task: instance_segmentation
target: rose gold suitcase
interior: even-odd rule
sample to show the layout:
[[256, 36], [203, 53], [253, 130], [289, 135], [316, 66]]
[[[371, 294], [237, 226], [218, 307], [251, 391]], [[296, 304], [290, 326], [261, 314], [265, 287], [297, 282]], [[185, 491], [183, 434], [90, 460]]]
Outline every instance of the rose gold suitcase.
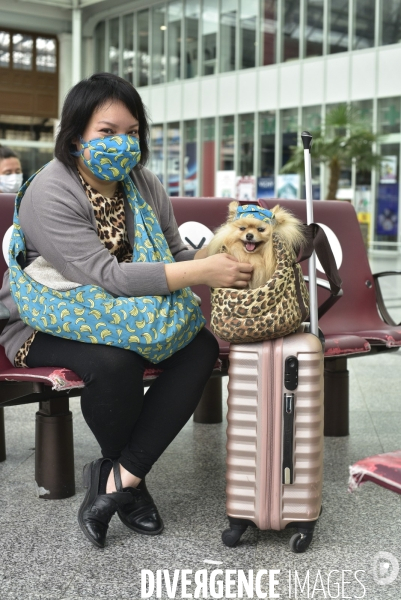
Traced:
[[[227, 512], [231, 527], [222, 533], [223, 542], [228, 546], [235, 546], [248, 526], [253, 525], [263, 530], [296, 527], [296, 533], [291, 537], [290, 546], [294, 552], [304, 552], [311, 542], [315, 524], [321, 510], [323, 463], [323, 354], [322, 344], [318, 336], [315, 254], [309, 260], [311, 333], [299, 332], [286, 337], [259, 343], [231, 344], [229, 362], [227, 450]], [[310, 156], [311, 136], [303, 135], [305, 154], [308, 223], [313, 223], [310, 178]]]
[[270, 529], [280, 530], [290, 526], [297, 528], [297, 533], [290, 539], [291, 550], [298, 552], [305, 551], [312, 539], [314, 526], [321, 509], [323, 455], [323, 355], [321, 341], [312, 333], [297, 333], [276, 340], [250, 344], [232, 344], [230, 352], [227, 445], [227, 512], [231, 527], [223, 533], [223, 542], [229, 546], [235, 545], [249, 524], [253, 524], [263, 530]]

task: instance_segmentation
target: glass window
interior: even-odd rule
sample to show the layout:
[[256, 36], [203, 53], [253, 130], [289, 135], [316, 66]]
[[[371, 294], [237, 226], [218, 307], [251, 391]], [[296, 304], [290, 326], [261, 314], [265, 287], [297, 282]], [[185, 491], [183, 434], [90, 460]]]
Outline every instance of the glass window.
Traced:
[[167, 28], [168, 40], [168, 81], [174, 81], [180, 79], [181, 75], [181, 43], [182, 35], [181, 31], [182, 25], [182, 0], [173, 2], [168, 5], [168, 24]]
[[139, 70], [137, 82], [137, 86], [147, 86], [149, 83], [149, 66], [150, 62], [149, 49], [149, 10], [144, 10], [137, 13], [137, 35], [138, 41], [137, 45], [138, 49], [138, 57], [139, 61], [138, 70]]
[[150, 169], [159, 179], [161, 183], [163, 183], [164, 155], [163, 150], [164, 134], [163, 129], [163, 125], [153, 125], [151, 129], [150, 152]]
[[323, 16], [324, 0], [306, 0], [306, 13], [305, 36], [305, 57], [321, 56], [323, 52]]
[[110, 72], [118, 76], [119, 72], [119, 18], [116, 18], [109, 21], [109, 72]]
[[[342, 163], [338, 181], [338, 188], [336, 198], [351, 200], [353, 193], [351, 188], [352, 184], [352, 165], [351, 161], [347, 164], [343, 165]], [[331, 138], [343, 136], [347, 135], [346, 127], [334, 126], [325, 125], [325, 138]], [[326, 118], [334, 109], [339, 108], [342, 103], [326, 104]], [[332, 171], [327, 165], [326, 169], [328, 184], [328, 193], [326, 199], [336, 199], [334, 198], [329, 198], [330, 188], [330, 178]], [[339, 194], [338, 190], [343, 190]], [[334, 178], [335, 180], [336, 172]]]
[[168, 187], [168, 192], [169, 196], [179, 196], [180, 190], [179, 184], [180, 180], [180, 134], [179, 123], [169, 123], [167, 133], [167, 165]]
[[276, 61], [276, 40], [277, 18], [277, 0], [264, 0], [262, 11], [262, 29], [263, 33], [262, 50], [262, 64], [265, 65], [274, 64]]
[[269, 177], [274, 176], [275, 160], [275, 133], [276, 119], [274, 111], [267, 111], [259, 114], [260, 140], [260, 175], [263, 177]]
[[321, 107], [319, 104], [318, 106], [306, 107], [302, 109], [302, 130], [308, 131], [312, 133], [320, 131], [321, 123]]
[[97, 26], [95, 30], [95, 50], [96, 48], [95, 57], [95, 68], [96, 72], [105, 72], [105, 21], [101, 21]]
[[373, 113], [373, 100], [365, 100], [363, 101], [354, 101], [352, 104], [353, 113], [354, 113], [357, 124], [362, 126], [370, 130], [372, 129]]
[[[346, 127], [338, 126], [334, 126], [325, 124], [325, 136], [331, 138], [337, 136], [346, 136]], [[325, 108], [326, 118], [334, 110], [339, 108], [343, 103], [333, 103], [331, 104], [327, 104]]]
[[202, 119], [202, 195], [208, 197], [213, 197], [215, 194], [215, 119], [213, 118]]
[[50, 38], [36, 37], [36, 71], [43, 71], [55, 73], [56, 71], [56, 41], [54, 38]]
[[[376, 211], [375, 238], [378, 241], [389, 241], [396, 242], [398, 235], [399, 193], [399, 175], [400, 143], [395, 144], [382, 144], [380, 150], [383, 162], [379, 170]], [[393, 249], [391, 246], [386, 248], [381, 245], [381, 249]]]
[[378, 133], [383, 134], [400, 133], [400, 97], [395, 97], [391, 98], [378, 99]]
[[220, 170], [234, 170], [234, 116], [230, 116], [226, 117], [220, 117], [220, 133], [221, 137], [220, 160]]
[[348, 22], [349, 0], [331, 0], [330, 6], [329, 23], [329, 53], [334, 53], [343, 52], [348, 50]]
[[194, 197], [198, 196], [198, 171], [197, 148], [197, 124], [195, 120], [184, 122], [184, 150], [185, 154], [184, 159], [184, 195]]
[[134, 44], [134, 15], [130, 14], [123, 17], [123, 77], [132, 84], [134, 84], [134, 61], [135, 57]]
[[237, 12], [238, 4], [237, 0], [221, 0], [220, 33], [220, 72], [226, 72], [235, 70], [236, 64], [236, 30]]
[[32, 36], [18, 33], [12, 35], [13, 41], [13, 69], [32, 70], [33, 42]]
[[[352, 103], [352, 108], [353, 114], [356, 124], [366, 129], [370, 130], [372, 129], [373, 113], [373, 100], [365, 100], [363, 101], [356, 101]], [[356, 186], [365, 186], [364, 188], [358, 187], [356, 194], [356, 200], [358, 195], [358, 191], [366, 191], [366, 186], [371, 186], [371, 170], [363, 171], [357, 169], [356, 174]]]
[[254, 114], [248, 114], [246, 115], [240, 115], [239, 120], [239, 128], [240, 132], [239, 143], [240, 171], [240, 176], [248, 176], [253, 175], [254, 171], [253, 165], [254, 161]]
[[[302, 130], [306, 130], [312, 133], [312, 135], [319, 132], [321, 127], [321, 105], [315, 105], [317, 106], [306, 107], [302, 109]], [[318, 160], [312, 160], [311, 164], [312, 174], [312, 184], [313, 198], [320, 198], [320, 164]], [[303, 199], [305, 196], [305, 192], [302, 197]]]
[[166, 29], [165, 18], [165, 6], [157, 6], [152, 9], [152, 54], [151, 52], [152, 60], [152, 83], [154, 84], [163, 83], [165, 78], [165, 54], [164, 50], [165, 46], [165, 33]]
[[298, 116], [298, 109], [289, 109], [281, 111], [281, 120], [282, 142], [282, 162], [281, 166], [283, 166], [287, 163], [291, 156], [291, 146], [297, 146]]
[[354, 29], [355, 31], [353, 47], [355, 49], [360, 49], [372, 47], [374, 46], [375, 15], [375, 0], [356, 0], [355, 5], [355, 24]]
[[257, 38], [256, 34], [257, 28], [258, 6], [258, 0], [247, 0], [247, 2], [241, 2], [240, 25], [240, 45], [241, 49], [240, 64], [240, 69], [256, 67], [256, 58]]
[[202, 23], [202, 43], [203, 60], [202, 75], [211, 75], [216, 73], [217, 40], [218, 20], [218, 3], [214, 0], [204, 0], [203, 4]]
[[10, 63], [10, 34], [4, 31], [0, 31], [0, 67], [9, 67]]
[[300, 23], [300, 2], [293, 2], [293, 0], [283, 0], [283, 13], [284, 17], [283, 22], [283, 60], [285, 61], [299, 58], [299, 45]]
[[190, 78], [198, 76], [198, 33], [200, 13], [200, 4], [198, 0], [186, 0], [185, 7], [185, 78]]
[[384, 0], [381, 4], [381, 44], [384, 45], [398, 43], [401, 41], [401, 4], [400, 0]]

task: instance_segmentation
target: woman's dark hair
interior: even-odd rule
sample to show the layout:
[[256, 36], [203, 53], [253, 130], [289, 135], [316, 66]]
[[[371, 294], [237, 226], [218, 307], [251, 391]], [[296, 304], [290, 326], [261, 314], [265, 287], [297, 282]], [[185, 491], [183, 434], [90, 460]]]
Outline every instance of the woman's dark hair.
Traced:
[[123, 103], [129, 111], [139, 122], [139, 136], [141, 152], [141, 159], [139, 164], [145, 165], [149, 156], [149, 147], [148, 143], [149, 135], [148, 119], [146, 110], [136, 89], [127, 81], [112, 73], [99, 73], [81, 81], [70, 90], [64, 102], [59, 130], [55, 146], [55, 155], [64, 165], [75, 168], [75, 158], [71, 154], [73, 140], [83, 134], [94, 111], [104, 105], [109, 101], [117, 101]]
[[17, 158], [19, 161], [19, 156], [12, 150], [8, 147], [0, 145], [0, 161], [4, 159], [13, 158]]

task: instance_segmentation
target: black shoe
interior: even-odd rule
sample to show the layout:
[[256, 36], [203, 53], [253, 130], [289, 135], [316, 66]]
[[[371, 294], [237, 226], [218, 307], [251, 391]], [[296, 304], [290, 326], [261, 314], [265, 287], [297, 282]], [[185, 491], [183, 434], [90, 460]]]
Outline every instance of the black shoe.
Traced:
[[78, 513], [78, 522], [84, 534], [96, 547], [104, 548], [109, 522], [119, 507], [131, 502], [131, 495], [127, 492], [123, 491], [119, 491], [109, 494], [103, 493], [99, 493], [100, 477], [102, 464], [110, 459], [101, 458], [85, 465], [83, 473], [84, 481], [84, 485], [88, 490], [82, 503]]
[[118, 460], [113, 461], [114, 476], [117, 490], [130, 494], [130, 502], [126, 504], [119, 504], [117, 511], [120, 519], [128, 528], [138, 533], [148, 535], [156, 535], [161, 533], [164, 529], [164, 525], [156, 506], [146, 486], [144, 478], [136, 488], [129, 487], [122, 488], [119, 464]]

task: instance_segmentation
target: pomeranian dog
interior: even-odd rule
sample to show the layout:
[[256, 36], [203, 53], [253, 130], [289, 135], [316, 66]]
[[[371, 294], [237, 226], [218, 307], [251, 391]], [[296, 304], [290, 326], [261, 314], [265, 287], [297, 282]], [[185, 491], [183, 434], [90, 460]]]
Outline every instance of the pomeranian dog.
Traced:
[[302, 223], [288, 211], [277, 205], [270, 211], [254, 205], [241, 205], [234, 201], [229, 204], [229, 213], [227, 221], [217, 231], [208, 245], [208, 256], [225, 251], [235, 257], [238, 261], [252, 264], [254, 268], [248, 287], [253, 289], [264, 285], [272, 276], [276, 268], [276, 260], [273, 245], [273, 234], [278, 236], [286, 243], [288, 247], [297, 250], [305, 241]]

